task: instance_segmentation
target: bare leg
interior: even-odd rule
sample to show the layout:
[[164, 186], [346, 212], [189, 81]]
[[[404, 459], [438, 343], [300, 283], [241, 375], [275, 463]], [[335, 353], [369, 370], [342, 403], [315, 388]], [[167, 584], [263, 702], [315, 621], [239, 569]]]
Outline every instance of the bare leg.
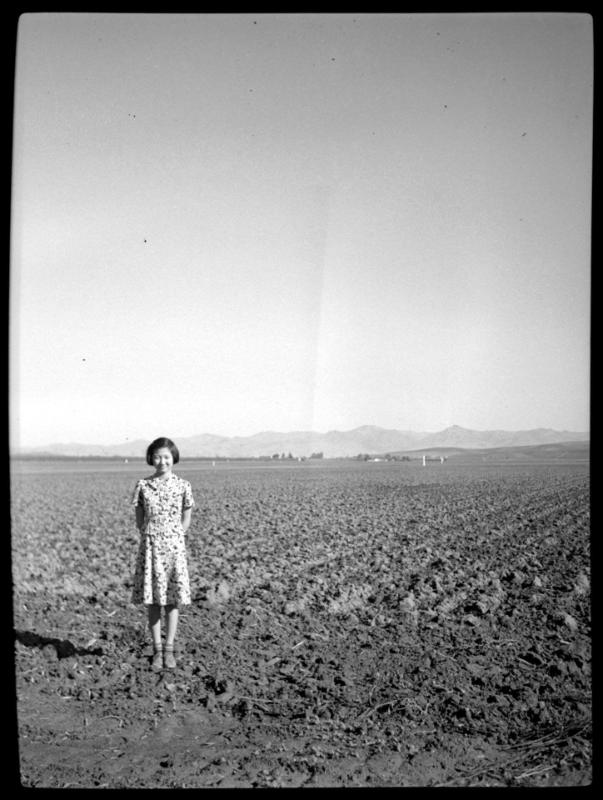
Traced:
[[166, 646], [170, 646], [173, 647], [178, 625], [179, 613], [179, 609], [177, 605], [167, 605], [166, 608], [167, 634], [166, 632]]
[[161, 634], [161, 610], [159, 605], [153, 604], [148, 606], [148, 615], [149, 627], [151, 631], [153, 640], [153, 650], [154, 652], [152, 664], [152, 669], [157, 672], [161, 670], [163, 666]]
[[147, 605], [149, 627], [151, 631], [154, 647], [161, 647], [161, 608], [158, 604]]
[[164, 664], [167, 669], [174, 669], [176, 666], [176, 662], [174, 656], [174, 642], [176, 634], [178, 621], [178, 606], [174, 605], [166, 605], [166, 611], [167, 629], [165, 655]]

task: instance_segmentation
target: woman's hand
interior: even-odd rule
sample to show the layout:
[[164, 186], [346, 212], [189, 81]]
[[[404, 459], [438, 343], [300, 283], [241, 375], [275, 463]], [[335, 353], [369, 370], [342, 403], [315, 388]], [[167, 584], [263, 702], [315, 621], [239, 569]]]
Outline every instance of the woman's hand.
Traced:
[[192, 507], [187, 509], [183, 510], [181, 521], [182, 527], [185, 534], [190, 526], [192, 514]]

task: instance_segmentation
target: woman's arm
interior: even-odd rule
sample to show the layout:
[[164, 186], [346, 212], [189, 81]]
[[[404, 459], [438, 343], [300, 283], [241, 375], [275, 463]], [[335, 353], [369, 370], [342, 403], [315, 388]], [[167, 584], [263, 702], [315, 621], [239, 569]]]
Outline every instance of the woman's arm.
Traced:
[[188, 508], [183, 510], [181, 519], [183, 531], [186, 532], [190, 526], [192, 514], [192, 508]]
[[142, 530], [144, 523], [145, 515], [144, 510], [144, 506], [141, 504], [136, 506], [136, 524], [138, 531]]

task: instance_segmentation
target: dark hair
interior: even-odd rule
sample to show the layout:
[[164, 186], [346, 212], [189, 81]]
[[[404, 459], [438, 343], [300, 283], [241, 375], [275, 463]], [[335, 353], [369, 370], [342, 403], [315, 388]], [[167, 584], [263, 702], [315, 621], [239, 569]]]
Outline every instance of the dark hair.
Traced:
[[160, 437], [156, 439], [148, 446], [146, 454], [146, 462], [151, 466], [153, 465], [152, 458], [155, 451], [164, 447], [169, 449], [172, 455], [174, 464], [179, 463], [179, 450], [171, 439], [164, 437]]

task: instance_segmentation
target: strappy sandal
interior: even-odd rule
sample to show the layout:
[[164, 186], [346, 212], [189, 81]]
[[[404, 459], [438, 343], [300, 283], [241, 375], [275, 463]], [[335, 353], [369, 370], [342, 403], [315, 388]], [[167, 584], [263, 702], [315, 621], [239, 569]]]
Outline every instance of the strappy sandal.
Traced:
[[163, 649], [161, 644], [157, 645], [153, 643], [153, 657], [151, 667], [152, 670], [156, 672], [163, 670]]
[[174, 669], [176, 666], [176, 661], [174, 655], [174, 645], [166, 645], [164, 653], [164, 665], [166, 669]]

